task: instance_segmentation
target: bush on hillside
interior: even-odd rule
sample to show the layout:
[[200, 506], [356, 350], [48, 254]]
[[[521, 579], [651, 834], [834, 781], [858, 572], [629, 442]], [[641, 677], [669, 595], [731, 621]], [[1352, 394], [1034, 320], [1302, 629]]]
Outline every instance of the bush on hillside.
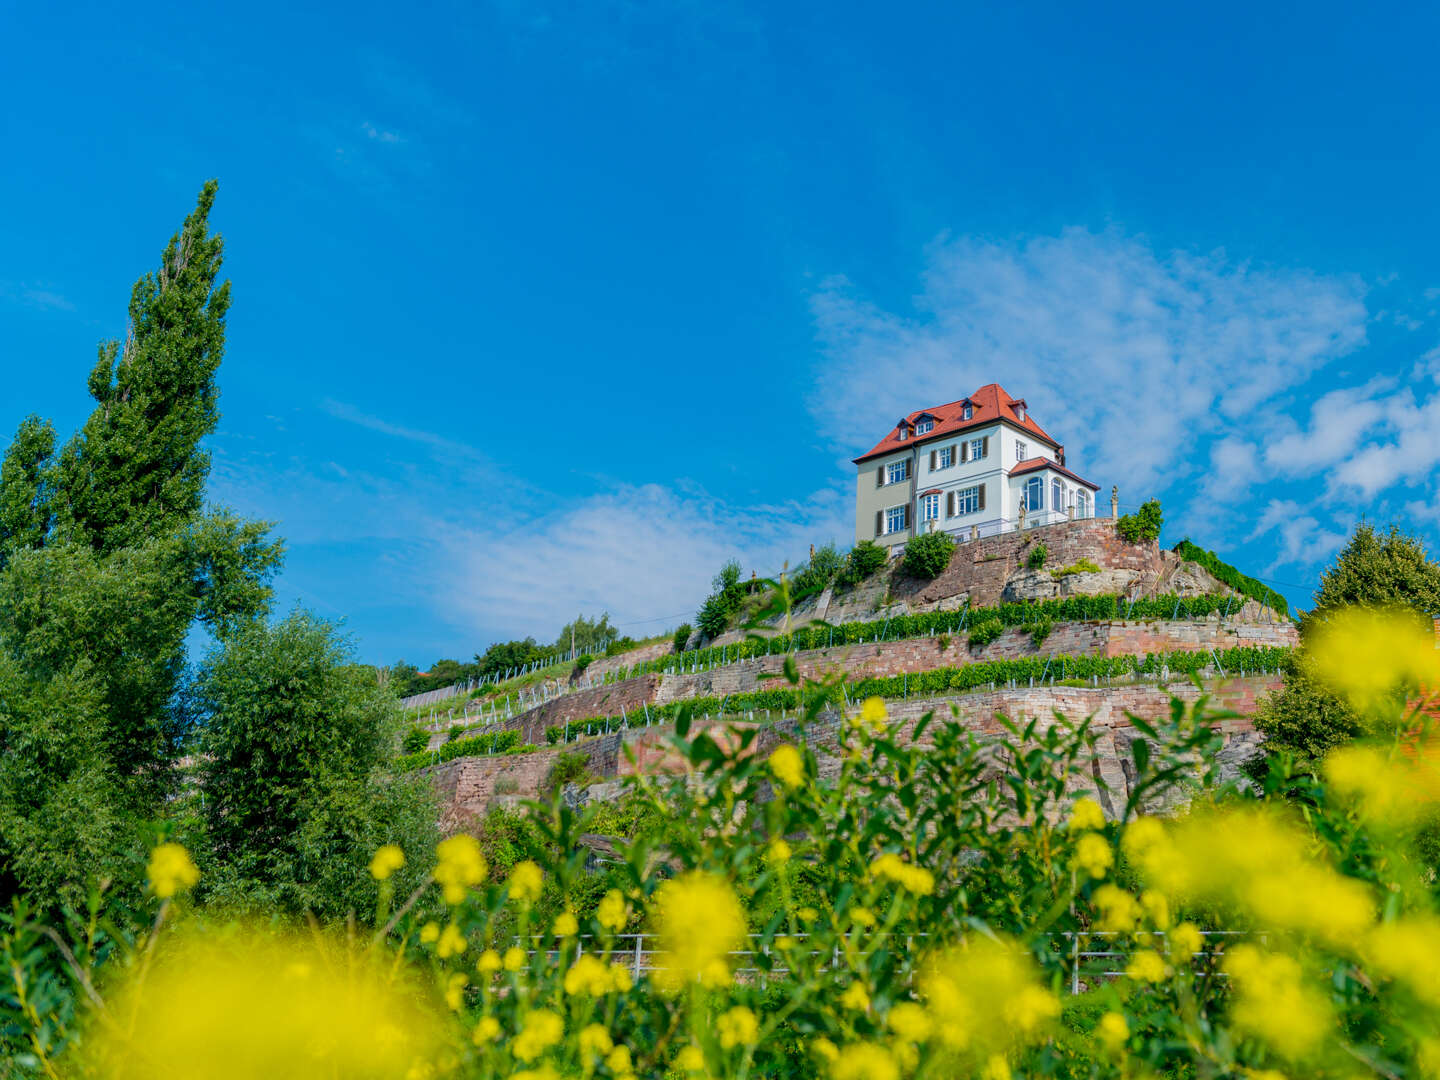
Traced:
[[845, 562], [833, 544], [825, 544], [816, 550], [809, 562], [795, 573], [791, 581], [792, 597], [797, 600], [822, 591], [840, 572]]
[[1042, 568], [1045, 564], [1048, 554], [1048, 549], [1044, 543], [1037, 543], [1031, 549], [1026, 561], [1028, 568], [1035, 570]]
[[938, 531], [923, 534], [910, 541], [906, 546], [904, 558], [904, 571], [912, 576], [927, 579], [935, 579], [948, 567], [956, 546], [954, 539], [948, 533]]
[[968, 644], [971, 649], [983, 648], [997, 639], [1005, 629], [1005, 625], [999, 618], [992, 615], [988, 615], [976, 619], [969, 629], [968, 638]]
[[884, 567], [889, 558], [886, 549], [869, 540], [861, 540], [848, 554], [838, 577], [839, 584], [850, 586], [857, 585]]
[[1083, 557], [1068, 566], [1050, 571], [1052, 577], [1056, 579], [1083, 573], [1097, 573], [1102, 570], [1094, 561], [1088, 558]]
[[673, 640], [673, 653], [680, 653], [684, 651], [691, 635], [694, 630], [690, 623], [686, 622], [676, 629]]
[[1053, 620], [1047, 616], [1039, 619], [1030, 626], [1032, 644], [1038, 648], [1048, 637], [1053, 629]]
[[739, 611], [747, 591], [740, 581], [741, 569], [739, 562], [732, 560], [724, 565], [712, 581], [712, 592], [697, 615], [696, 622], [706, 639], [713, 639], [728, 629], [735, 615]]
[[1234, 567], [1220, 560], [1214, 552], [1199, 547], [1186, 538], [1173, 549], [1183, 559], [1201, 566], [1217, 579], [1242, 595], [1258, 601], [1283, 615], [1288, 615], [1288, 604], [1284, 597], [1254, 578], [1242, 574]]
[[402, 752], [406, 754], [417, 753], [424, 750], [428, 745], [430, 737], [430, 732], [417, 726], [411, 726], [405, 734], [402, 740]]
[[582, 674], [593, 662], [595, 658], [592, 654], [583, 654], [575, 658], [572, 670], [572, 678]]
[[1135, 513], [1122, 516], [1115, 521], [1118, 534], [1129, 543], [1139, 544], [1157, 542], [1163, 522], [1161, 503], [1156, 499], [1151, 499], [1143, 503]]

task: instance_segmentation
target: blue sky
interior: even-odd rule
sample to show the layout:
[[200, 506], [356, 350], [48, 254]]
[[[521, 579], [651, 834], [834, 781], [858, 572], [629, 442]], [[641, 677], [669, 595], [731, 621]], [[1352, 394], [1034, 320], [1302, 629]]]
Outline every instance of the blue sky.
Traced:
[[851, 541], [854, 457], [902, 414], [999, 380], [1066, 444], [1071, 464], [1130, 504], [1160, 496], [1171, 543], [1188, 534], [1305, 604], [1322, 567], [1361, 515], [1436, 536], [1440, 355], [1440, 120], [1432, 60], [1440, 13], [1417, 6], [1136, 5], [528, 4], [506, 0], [486, 5], [190, 5], [172, 10], [13, 4], [0, 16], [10, 108], [0, 112], [0, 195], [9, 209], [0, 237], [0, 431], [39, 411], [69, 432], [89, 411], [83, 385], [99, 339], [122, 333], [126, 296], [212, 175], [234, 291], [212, 491], [218, 500], [276, 523], [291, 547], [280, 599], [345, 621], [367, 661], [467, 656], [511, 635], [550, 637], [574, 613], [607, 610], [635, 636], [674, 626], [696, 608], [716, 567], [731, 555], [766, 573], [824, 540]]

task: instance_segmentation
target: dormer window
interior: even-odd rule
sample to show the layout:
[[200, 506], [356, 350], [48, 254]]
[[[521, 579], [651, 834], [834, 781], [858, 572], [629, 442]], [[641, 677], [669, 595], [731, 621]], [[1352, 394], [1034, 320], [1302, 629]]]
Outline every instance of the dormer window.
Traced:
[[962, 407], [961, 419], [965, 421], [972, 419], [973, 415], [973, 406], [966, 402]]
[[934, 421], [930, 419], [918, 421], [915, 427], [915, 431], [918, 436], [926, 433], [933, 429], [934, 425]]
[[903, 441], [909, 438], [909, 428], [903, 425], [898, 428], [898, 439]]

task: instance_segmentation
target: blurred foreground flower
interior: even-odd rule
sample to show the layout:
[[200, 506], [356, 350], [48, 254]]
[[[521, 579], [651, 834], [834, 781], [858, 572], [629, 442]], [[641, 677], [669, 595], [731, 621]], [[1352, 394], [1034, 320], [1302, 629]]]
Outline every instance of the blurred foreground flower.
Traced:
[[1436, 651], [1433, 635], [1412, 613], [1352, 607], [1341, 610], [1316, 629], [1306, 646], [1316, 677], [1344, 697], [1361, 713], [1370, 713], [1393, 698], [1398, 687], [1412, 687], [1422, 684], [1434, 686], [1440, 673], [1440, 652]]
[[1060, 1015], [1059, 999], [1040, 983], [1039, 971], [1032, 957], [1016, 943], [976, 936], [932, 961], [921, 978], [921, 988], [934, 1022], [935, 1034], [949, 1047], [975, 1061], [985, 1061], [992, 1070], [996, 1067], [992, 1059], [998, 1057], [1003, 1066], [1005, 1053], [1042, 1039], [1050, 1022]]
[[147, 869], [147, 877], [154, 895], [163, 899], [172, 897], [178, 892], [194, 886], [199, 878], [199, 872], [185, 847], [176, 843], [162, 843], [152, 850]]
[[664, 967], [657, 975], [659, 983], [672, 990], [697, 979], [708, 987], [726, 986], [730, 978], [727, 954], [742, 947], [747, 932], [744, 914], [729, 884], [717, 877], [700, 871], [693, 871], [678, 878], [663, 882], [655, 894], [659, 909], [660, 943]]
[[140, 966], [113, 995], [112, 1015], [135, 1018], [128, 1033], [119, 1025], [99, 1026], [81, 1054], [97, 1073], [108, 1078], [203, 1077], [213, 1080], [285, 1080], [325, 1076], [393, 1078], [427, 1070], [439, 1050], [441, 1036], [433, 1008], [427, 1009], [416, 986], [397, 984], [393, 965], [335, 942], [312, 938], [284, 938], [246, 930], [220, 940], [180, 936], [161, 946], [147, 975]]

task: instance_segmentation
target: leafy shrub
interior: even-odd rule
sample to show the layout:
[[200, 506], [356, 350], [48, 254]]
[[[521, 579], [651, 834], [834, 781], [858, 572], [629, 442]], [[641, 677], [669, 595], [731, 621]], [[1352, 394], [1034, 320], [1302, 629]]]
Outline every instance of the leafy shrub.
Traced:
[[906, 546], [903, 565], [906, 573], [919, 578], [934, 579], [948, 567], [956, 546], [954, 539], [948, 533], [937, 531], [922, 534], [909, 542]]
[[739, 563], [732, 560], [724, 565], [712, 581], [712, 592], [706, 600], [696, 618], [697, 625], [706, 638], [713, 639], [728, 629], [734, 616], [739, 610], [748, 591], [740, 582], [741, 568]]
[[578, 752], [560, 752], [554, 760], [541, 788], [541, 793], [547, 797], [552, 797], [567, 785], [573, 783], [583, 786], [595, 780], [589, 769], [590, 759], [588, 753]]
[[448, 729], [447, 738], [447, 742], [456, 740], [463, 736], [468, 726], [462, 722], [457, 724], [452, 724]]
[[842, 585], [853, 586], [865, 580], [886, 565], [888, 554], [886, 549], [869, 540], [862, 540], [848, 553], [843, 567], [837, 578]]
[[396, 760], [396, 771], [404, 771], [416, 769], [466, 756], [486, 755], [509, 752], [518, 746], [521, 733], [512, 730], [459, 739], [445, 743], [437, 751], [424, 751], [403, 756]]
[[496, 779], [493, 785], [493, 792], [497, 795], [512, 795], [518, 793], [519, 789], [519, 783], [517, 779], [512, 776], [504, 776]]
[[1048, 549], [1044, 543], [1036, 543], [1031, 549], [1026, 561], [1028, 568], [1034, 570], [1038, 570], [1044, 566], [1048, 555]]
[[572, 671], [572, 677], [582, 674], [593, 662], [595, 658], [593, 654], [584, 654], [579, 656], [575, 659]]
[[1097, 573], [1101, 571], [1100, 567], [1090, 559], [1082, 557], [1071, 565], [1051, 571], [1052, 577], [1057, 579], [1072, 575], [1083, 573]]
[[937, 642], [938, 650], [942, 652], [949, 650], [951, 642], [951, 637], [949, 633], [940, 633], [937, 638]]
[[1261, 582], [1240, 572], [1234, 567], [1222, 561], [1214, 552], [1199, 547], [1186, 538], [1174, 547], [1174, 551], [1187, 561], [1196, 563], [1204, 568], [1213, 576], [1237, 592], [1259, 602], [1284, 615], [1288, 615], [1288, 604], [1284, 597]]
[[1005, 624], [998, 618], [987, 614], [986, 616], [978, 617], [969, 629], [968, 642], [969, 646], [972, 650], [982, 648], [996, 640], [1005, 629]]
[[792, 597], [797, 600], [822, 591], [840, 572], [845, 562], [833, 544], [827, 543], [814, 551], [813, 558], [793, 575], [791, 582]]
[[693, 627], [687, 622], [682, 624], [675, 632], [673, 642], [673, 652], [677, 654], [683, 652], [693, 631]]
[[430, 732], [417, 726], [411, 726], [406, 732], [402, 740], [402, 752], [406, 754], [413, 754], [425, 750], [430, 740]]
[[1122, 516], [1116, 520], [1116, 528], [1121, 537], [1130, 543], [1150, 543], [1158, 540], [1163, 522], [1161, 503], [1156, 499], [1151, 499], [1144, 502], [1134, 514]]
[[605, 656], [614, 657], [637, 648], [639, 643], [629, 636], [622, 636], [608, 643], [605, 649]]
[[1053, 620], [1047, 616], [1043, 616], [1030, 626], [1030, 630], [1033, 645], [1038, 648], [1048, 637], [1053, 629]]

